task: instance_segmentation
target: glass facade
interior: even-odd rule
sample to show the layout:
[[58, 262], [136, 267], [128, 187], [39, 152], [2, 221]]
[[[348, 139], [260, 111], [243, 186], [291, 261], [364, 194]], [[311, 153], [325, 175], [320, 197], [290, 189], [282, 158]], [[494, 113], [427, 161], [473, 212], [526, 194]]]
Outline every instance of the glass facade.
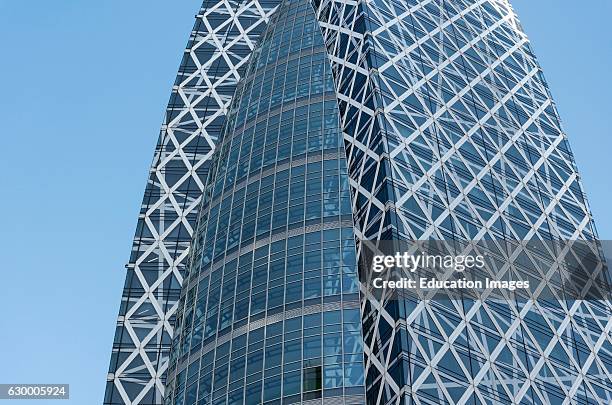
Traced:
[[[368, 2], [329, 1], [315, 1], [336, 84], [349, 171], [357, 238], [377, 240], [484, 239], [508, 241], [531, 239], [552, 240], [575, 239], [590, 240], [597, 237], [574, 161], [544, 77], [521, 26], [508, 1], [418, 1], [376, 0]], [[362, 289], [367, 401], [373, 404], [421, 403], [502, 404], [610, 403], [612, 396], [610, 380], [612, 338], [608, 330], [612, 307], [609, 301], [429, 301], [387, 300]]]
[[543, 73], [508, 0], [346, 0], [206, 1], [202, 9], [178, 77], [147, 190], [159, 186], [143, 206], [117, 331], [105, 404], [161, 404], [162, 394], [167, 405], [324, 403], [413, 404], [611, 404], [612, 337], [610, 333], [610, 301], [435, 301], [389, 300], [371, 293], [359, 280], [357, 262], [364, 240], [592, 240], [598, 238], [575, 163]]
[[343, 403], [365, 403], [363, 350], [354, 233], [345, 154], [333, 81], [322, 36], [310, 2], [306, 0], [284, 1], [252, 56], [247, 70], [234, 96], [204, 198], [192, 253], [191, 271], [184, 287], [170, 363], [167, 404], [276, 404], [326, 400], [341, 396]]
[[190, 246], [212, 154], [218, 141], [228, 106], [254, 46], [280, 1], [276, 0], [258, 0], [246, 2], [239, 0], [204, 0], [189, 38], [172, 91], [150, 169], [128, 264], [110, 362], [104, 401], [105, 405], [137, 404], [142, 405], [160, 405], [163, 400], [166, 374], [175, 318]]

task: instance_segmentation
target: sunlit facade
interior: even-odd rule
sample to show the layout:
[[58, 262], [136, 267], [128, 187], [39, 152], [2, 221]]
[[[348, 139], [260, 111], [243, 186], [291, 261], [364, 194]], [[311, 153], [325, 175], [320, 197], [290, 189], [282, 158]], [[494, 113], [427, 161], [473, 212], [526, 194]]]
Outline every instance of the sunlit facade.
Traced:
[[105, 404], [206, 404], [283, 404], [294, 403], [399, 404], [560, 403], [609, 404], [612, 400], [609, 375], [612, 367], [611, 306], [609, 301], [518, 302], [385, 300], [359, 282], [360, 240], [596, 239], [596, 232], [569, 145], [541, 70], [510, 4], [505, 0], [459, 1], [338, 0], [204, 1], [174, 90], [145, 198], [119, 319]]
[[334, 84], [321, 33], [311, 5], [307, 0], [282, 3], [250, 59], [249, 65], [233, 99], [204, 196], [189, 275], [183, 288], [184, 300], [179, 308], [169, 374], [168, 403], [244, 403], [248, 404], [277, 403], [340, 398], [348, 403], [364, 403], [364, 367], [355, 243], [346, 161]]

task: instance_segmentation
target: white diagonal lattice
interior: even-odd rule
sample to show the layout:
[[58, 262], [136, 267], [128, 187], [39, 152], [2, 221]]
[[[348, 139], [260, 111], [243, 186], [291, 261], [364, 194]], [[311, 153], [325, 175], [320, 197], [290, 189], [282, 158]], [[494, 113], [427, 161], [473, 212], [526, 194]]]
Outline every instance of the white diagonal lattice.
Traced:
[[[334, 72], [351, 179], [357, 237], [371, 239], [532, 239], [593, 239], [596, 235], [573, 159], [543, 75], [510, 5], [504, 0], [313, 0]], [[609, 403], [612, 399], [610, 386], [611, 304], [594, 302], [561, 303], [553, 308], [537, 302], [499, 306], [484, 302], [419, 303], [413, 307], [373, 297], [364, 288], [363, 311], [368, 399], [372, 403], [399, 403], [410, 397], [410, 403]], [[146, 191], [120, 313], [105, 404], [160, 403], [173, 317], [207, 164], [243, 65], [274, 5], [263, 2], [206, 1], [198, 18], [174, 89]]]
[[[369, 239], [593, 239], [596, 235], [574, 162], [541, 70], [509, 4], [503, 0], [461, 1], [457, 0], [383, 1], [315, 0], [336, 81], [353, 192], [357, 237]], [[504, 309], [487, 302], [418, 303], [414, 308], [374, 297], [364, 288], [363, 308], [368, 400], [372, 403], [413, 403], [557, 403], [578, 401], [604, 404], [611, 401], [609, 352], [612, 307], [606, 302], [577, 302], [550, 308], [536, 302], [523, 305], [509, 303]]]
[[205, 0], [198, 15], [182, 61], [167, 109], [165, 123], [162, 127], [142, 205], [128, 269], [117, 326], [104, 404], [161, 404], [164, 391], [164, 378], [173, 330], [173, 321], [184, 275], [186, 260], [208, 167], [208, 161], [214, 150], [227, 109], [248, 58], [278, 1], [254, 0]]

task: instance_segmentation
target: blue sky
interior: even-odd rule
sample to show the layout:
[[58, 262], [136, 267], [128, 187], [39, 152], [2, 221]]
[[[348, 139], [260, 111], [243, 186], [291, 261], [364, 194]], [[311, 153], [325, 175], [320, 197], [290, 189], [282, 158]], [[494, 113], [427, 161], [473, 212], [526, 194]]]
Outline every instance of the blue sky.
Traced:
[[[0, 161], [1, 208], [0, 255], [3, 288], [0, 297], [4, 325], [0, 334], [0, 383], [71, 383], [70, 404], [101, 403], [126, 263], [149, 166], [169, 93], [200, 0], [176, 1], [143, 0], [109, 1], [62, 0], [57, 2], [0, 0], [0, 115], [3, 155]], [[612, 239], [612, 213], [607, 208], [612, 196], [612, 158], [611, 108], [607, 97], [612, 88], [612, 37], [609, 26], [612, 4], [607, 0], [591, 0], [588, 7], [574, 7], [569, 1], [539, 0], [512, 1], [532, 42], [556, 100], [577, 161], [601, 238]]]

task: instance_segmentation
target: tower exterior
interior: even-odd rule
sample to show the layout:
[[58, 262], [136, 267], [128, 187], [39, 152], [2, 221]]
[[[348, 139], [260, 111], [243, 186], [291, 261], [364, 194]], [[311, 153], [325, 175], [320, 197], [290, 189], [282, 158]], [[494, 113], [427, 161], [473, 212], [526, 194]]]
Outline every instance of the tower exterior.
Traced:
[[204, 0], [187, 44], [172, 91], [148, 178], [129, 261], [113, 345], [104, 402], [108, 405], [129, 404], [153, 405], [162, 403], [168, 359], [178, 301], [185, 272], [185, 266], [210, 161], [230, 102], [251, 53], [270, 16], [278, 5], [279, 0]]
[[355, 242], [346, 162], [338, 106], [332, 74], [321, 32], [312, 6], [308, 0], [297, 0], [281, 4], [248, 63], [249, 67], [233, 98], [205, 193], [182, 300], [178, 313], [169, 374], [168, 403], [237, 403], [257, 404], [282, 400], [297, 403], [326, 399], [359, 404], [365, 401], [363, 352]]
[[516, 17], [507, 0], [285, 0], [276, 2], [205, 2], [179, 73], [146, 192], [122, 302], [105, 404], [159, 404], [163, 393], [166, 404], [353, 403], [385, 404], [440, 403], [611, 403], [611, 301], [599, 300], [560, 301], [551, 306], [539, 302], [435, 301], [384, 300], [359, 282], [357, 261], [361, 240], [594, 240], [597, 236], [570, 149], [542, 72]]

